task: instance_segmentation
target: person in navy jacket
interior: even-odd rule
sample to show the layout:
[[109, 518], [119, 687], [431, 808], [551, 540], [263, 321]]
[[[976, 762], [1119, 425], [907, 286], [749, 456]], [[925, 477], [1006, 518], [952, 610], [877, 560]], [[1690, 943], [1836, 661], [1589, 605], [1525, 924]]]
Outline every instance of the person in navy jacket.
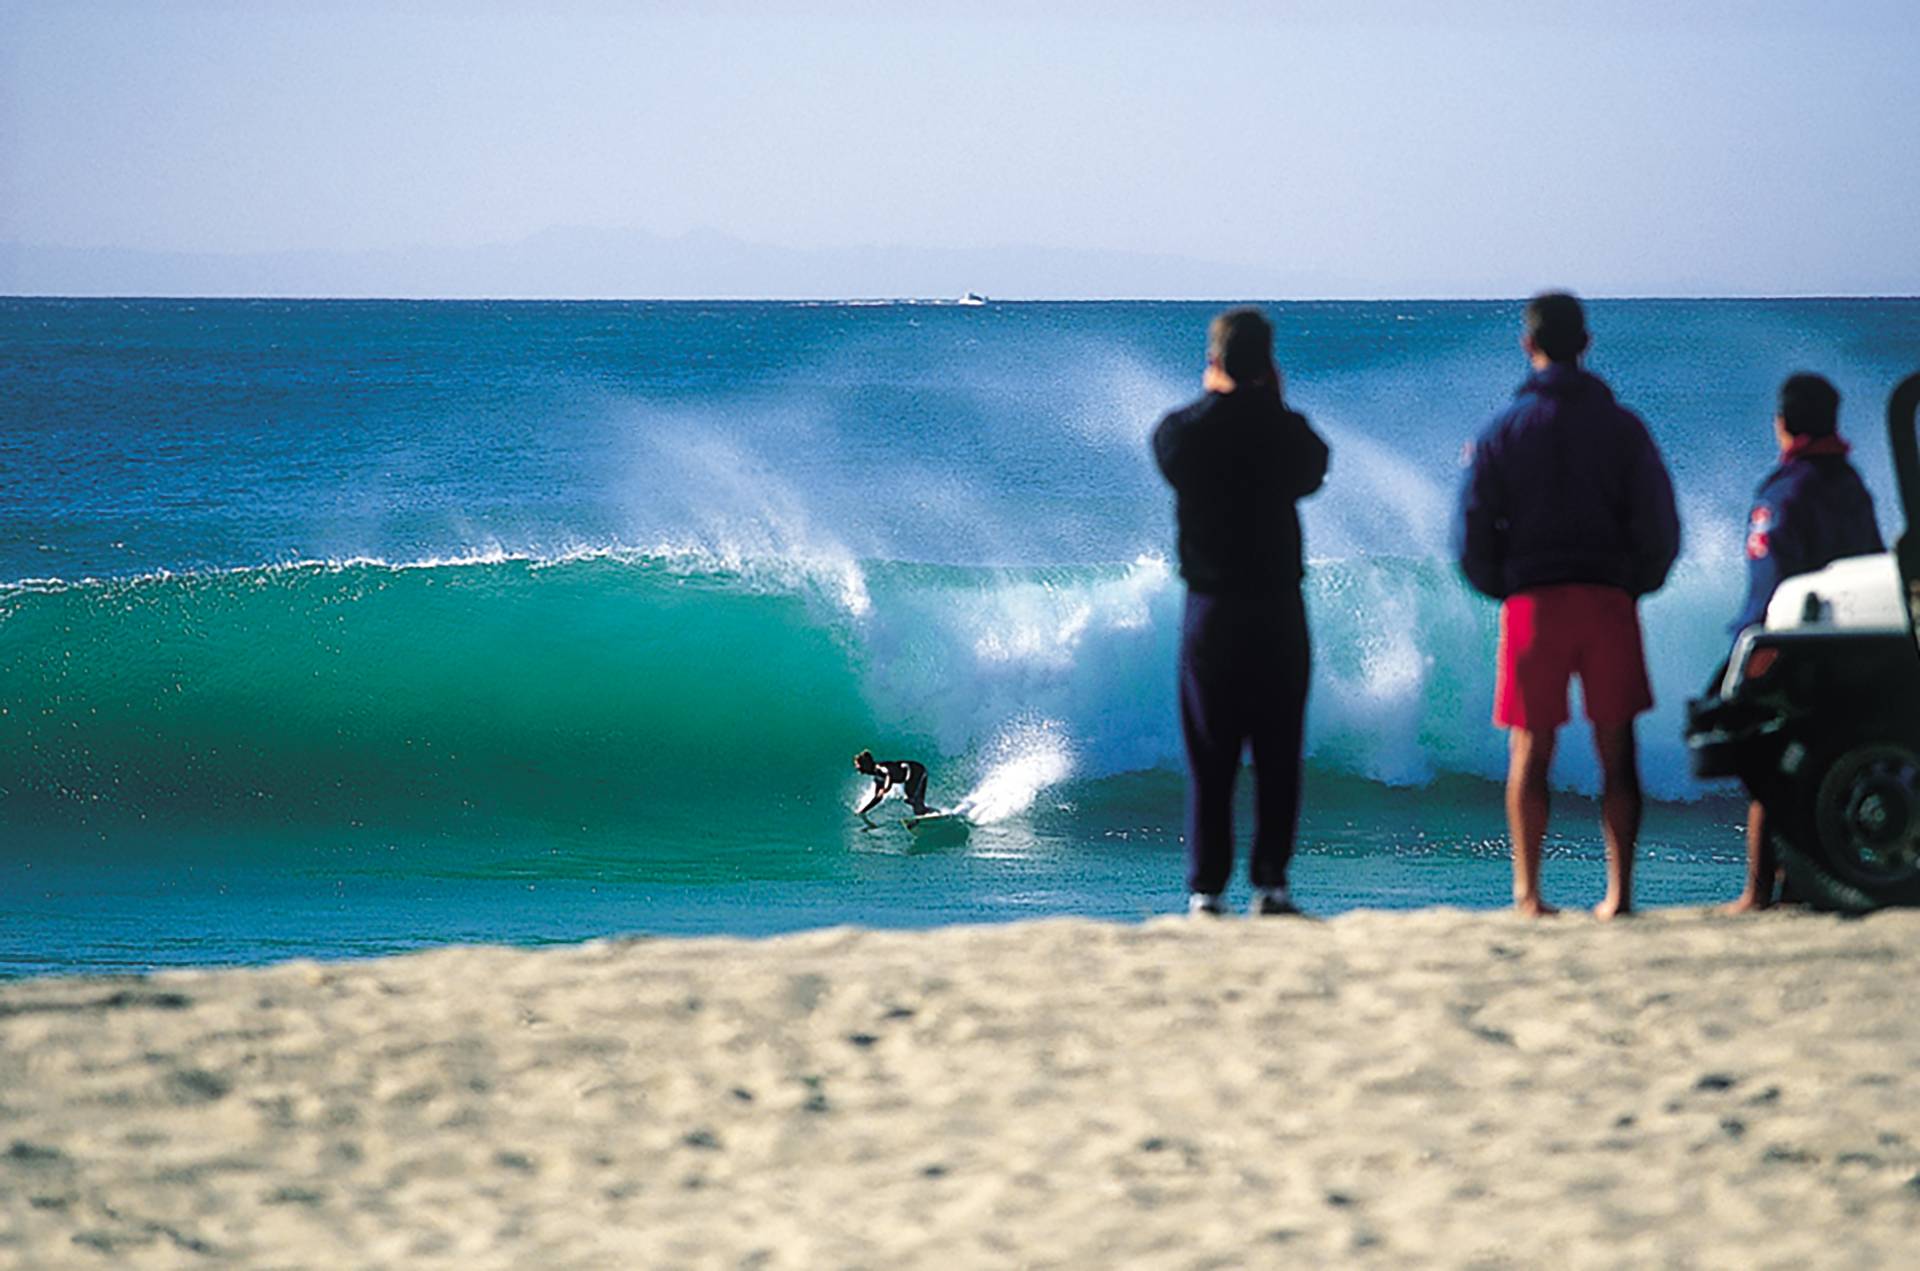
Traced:
[[1549, 815], [1548, 774], [1559, 726], [1569, 720], [1568, 683], [1578, 674], [1603, 774], [1603, 826], [1608, 852], [1608, 888], [1595, 914], [1607, 919], [1631, 909], [1631, 869], [1642, 808], [1633, 720], [1652, 706], [1636, 600], [1662, 586], [1680, 549], [1680, 529], [1671, 483], [1658, 450], [1643, 421], [1619, 405], [1606, 385], [1580, 365], [1589, 342], [1583, 307], [1571, 294], [1537, 295], [1526, 308], [1522, 344], [1533, 370], [1509, 407], [1490, 422], [1473, 446], [1454, 531], [1456, 558], [1470, 584], [1502, 603], [1494, 722], [1510, 730], [1506, 809], [1513, 848], [1515, 908], [1532, 917], [1554, 913], [1539, 890], [1540, 851]]
[[[1730, 629], [1734, 635], [1764, 621], [1767, 608], [1780, 583], [1849, 556], [1874, 554], [1885, 550], [1871, 496], [1847, 456], [1850, 447], [1836, 434], [1840, 396], [1830, 381], [1813, 373], [1791, 375], [1781, 387], [1773, 429], [1781, 460], [1759, 485], [1749, 518], [1745, 546], [1749, 580], [1747, 599]], [[1764, 909], [1773, 903], [1778, 870], [1760, 803], [1750, 804], [1747, 831], [1748, 872], [1744, 891], [1728, 909], [1735, 913]]]

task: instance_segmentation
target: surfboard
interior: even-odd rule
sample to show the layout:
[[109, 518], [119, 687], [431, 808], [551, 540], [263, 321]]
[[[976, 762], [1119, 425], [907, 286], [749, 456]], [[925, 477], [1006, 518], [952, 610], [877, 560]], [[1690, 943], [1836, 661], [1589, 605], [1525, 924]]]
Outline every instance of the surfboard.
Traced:
[[961, 813], [951, 810], [936, 810], [922, 816], [910, 816], [903, 819], [902, 823], [916, 838], [954, 840], [965, 838], [970, 830], [970, 823]]

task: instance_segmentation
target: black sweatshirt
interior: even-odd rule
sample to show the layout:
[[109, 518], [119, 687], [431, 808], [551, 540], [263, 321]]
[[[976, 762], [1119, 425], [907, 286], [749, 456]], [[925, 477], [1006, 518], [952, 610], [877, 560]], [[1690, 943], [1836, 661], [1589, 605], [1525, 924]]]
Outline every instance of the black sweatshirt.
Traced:
[[1175, 492], [1180, 571], [1191, 591], [1221, 593], [1297, 586], [1303, 575], [1301, 531], [1295, 501], [1318, 490], [1324, 480], [1330, 450], [1302, 416], [1286, 407], [1274, 385], [1250, 385], [1229, 393], [1209, 392], [1199, 400], [1164, 417], [1153, 432], [1152, 445], [1159, 468]]

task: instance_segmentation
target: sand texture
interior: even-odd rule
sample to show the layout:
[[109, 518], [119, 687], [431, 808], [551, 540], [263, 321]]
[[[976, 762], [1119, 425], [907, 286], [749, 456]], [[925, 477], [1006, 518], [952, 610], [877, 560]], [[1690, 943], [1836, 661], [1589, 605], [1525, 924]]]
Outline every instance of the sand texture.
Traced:
[[1164, 919], [1136, 928], [1073, 920], [916, 933], [824, 932], [771, 940], [605, 942], [537, 951], [462, 947], [378, 961], [107, 980], [51, 979], [0, 985], [0, 1266], [923, 1267], [1332, 1265], [1846, 1267], [1920, 1265], [1920, 914], [1736, 919], [1673, 911], [1618, 924], [1434, 911], [1351, 915], [1330, 922]]

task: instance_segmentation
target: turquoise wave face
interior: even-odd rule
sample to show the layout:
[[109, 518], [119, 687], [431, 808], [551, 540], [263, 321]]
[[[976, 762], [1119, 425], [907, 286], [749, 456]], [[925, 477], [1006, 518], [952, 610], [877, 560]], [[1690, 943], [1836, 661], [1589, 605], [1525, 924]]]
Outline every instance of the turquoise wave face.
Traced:
[[[0, 824], [79, 832], [174, 825], [210, 835], [251, 826], [351, 828], [470, 839], [525, 834], [668, 844], [804, 844], [837, 835], [859, 790], [848, 757], [863, 746], [930, 762], [935, 803], [967, 802], [982, 821], [1017, 816], [1064, 782], [1181, 769], [1172, 682], [1182, 589], [1164, 562], [1012, 569], [780, 558], [758, 562], [608, 553], [559, 559], [287, 566], [119, 581], [17, 586], [0, 593]], [[1441, 561], [1377, 558], [1317, 563], [1307, 585], [1317, 652], [1307, 748], [1315, 769], [1398, 785], [1501, 772], [1501, 737], [1489, 724], [1494, 614]], [[1685, 578], [1647, 613], [1662, 710], [1645, 731], [1650, 787], [1668, 798], [1691, 793], [1672, 714], [1719, 652], [1718, 605], [1697, 603], [1714, 581]], [[1570, 745], [1569, 783], [1592, 786], [1589, 758]]]
[[559, 828], [616, 825], [667, 831], [726, 815], [736, 831], [771, 830], [825, 814], [820, 777], [846, 768], [854, 741], [873, 732], [847, 648], [802, 592], [772, 593], [732, 577], [608, 559], [549, 566], [519, 561], [409, 568], [301, 566], [13, 591], [0, 599], [0, 797], [6, 821], [92, 827], [180, 822], [211, 831], [237, 824], [430, 826], [541, 822]]

